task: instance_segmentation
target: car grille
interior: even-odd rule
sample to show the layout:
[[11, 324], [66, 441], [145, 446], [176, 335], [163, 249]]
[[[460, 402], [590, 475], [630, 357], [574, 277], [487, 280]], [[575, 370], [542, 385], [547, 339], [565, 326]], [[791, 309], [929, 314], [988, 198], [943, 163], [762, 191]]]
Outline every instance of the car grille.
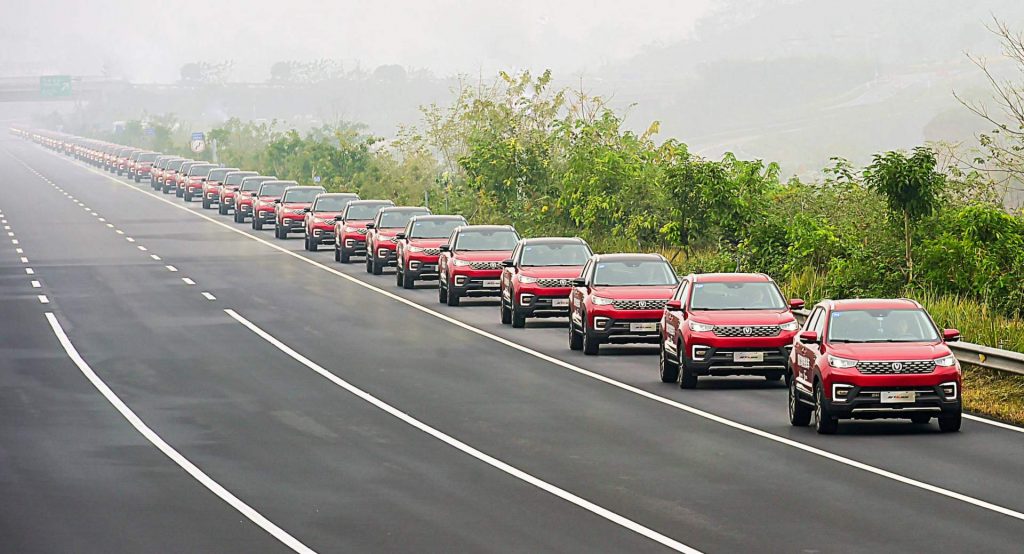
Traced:
[[368, 234], [367, 233], [367, 229], [363, 228], [357, 229], [357, 234], [364, 235]]
[[615, 300], [613, 303], [614, 308], [622, 310], [658, 310], [663, 309], [667, 301], [666, 299], [637, 299], [635, 300]]
[[781, 331], [780, 326], [776, 325], [760, 325], [742, 326], [735, 325], [731, 326], [715, 326], [713, 331], [716, 336], [723, 337], [774, 337], [779, 335]]
[[538, 285], [542, 287], [571, 287], [573, 279], [563, 278], [542, 278], [537, 281]]
[[438, 248], [424, 248], [422, 251], [423, 254], [428, 255], [439, 255], [440, 253], [440, 249]]
[[501, 269], [502, 265], [500, 262], [472, 262], [470, 265], [471, 268], [475, 270], [492, 270]]
[[878, 361], [858, 362], [857, 367], [858, 371], [863, 374], [879, 375], [886, 374], [924, 374], [933, 372], [935, 368], [935, 362], [932, 360], [917, 360], [915, 361]]

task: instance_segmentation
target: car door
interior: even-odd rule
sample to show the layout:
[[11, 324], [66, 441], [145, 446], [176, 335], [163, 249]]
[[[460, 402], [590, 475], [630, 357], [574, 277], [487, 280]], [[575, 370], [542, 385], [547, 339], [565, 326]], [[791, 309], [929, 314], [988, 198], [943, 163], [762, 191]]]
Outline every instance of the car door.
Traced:
[[438, 265], [439, 279], [448, 280], [447, 271], [448, 264], [453, 252], [458, 238], [459, 232], [456, 228], [451, 234], [447, 242], [448, 250], [440, 253]]
[[511, 267], [503, 267], [502, 270], [500, 287], [503, 292], [502, 293], [506, 300], [511, 301], [514, 291], [514, 278], [518, 271], [522, 249], [522, 242], [517, 244], [510, 257], [514, 261]]
[[667, 344], [675, 345], [677, 336], [680, 334], [681, 327], [684, 323], [685, 315], [687, 307], [687, 300], [690, 288], [690, 281], [684, 278], [676, 290], [672, 298], [674, 300], [679, 300], [683, 308], [677, 311], [665, 310], [661, 327], [663, 336], [663, 341]]
[[589, 259], [581, 272], [581, 277], [586, 284], [580, 287], [574, 286], [571, 293], [570, 307], [571, 313], [570, 318], [578, 325], [582, 327], [584, 320], [583, 315], [588, 287], [591, 281], [594, 263]]
[[[807, 343], [801, 340], [798, 335], [794, 347], [796, 355], [796, 374], [798, 382], [805, 386], [808, 392], [813, 382], [813, 368], [819, 353], [819, 345]], [[806, 331], [819, 333], [819, 342], [823, 339], [820, 331], [824, 318], [825, 310], [823, 306], [816, 306], [808, 318], [801, 332]]]

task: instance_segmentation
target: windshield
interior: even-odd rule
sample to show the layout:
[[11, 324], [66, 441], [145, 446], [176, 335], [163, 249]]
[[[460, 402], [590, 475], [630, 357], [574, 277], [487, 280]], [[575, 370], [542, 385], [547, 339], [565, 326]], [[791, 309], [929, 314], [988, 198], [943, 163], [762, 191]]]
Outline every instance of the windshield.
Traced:
[[157, 158], [158, 154], [154, 153], [146, 153], [142, 154], [138, 157], [138, 161], [143, 162], [149, 162], [153, 161]]
[[571, 243], [533, 244], [528, 244], [523, 247], [521, 262], [521, 266], [581, 266], [591, 257], [591, 252], [587, 246], [581, 243]]
[[406, 226], [410, 218], [416, 215], [429, 215], [429, 211], [425, 210], [393, 210], [382, 213], [378, 228], [400, 228]]
[[667, 262], [660, 260], [639, 260], [637, 261], [611, 261], [598, 263], [595, 272], [593, 284], [597, 286], [636, 286], [673, 285], [677, 283], [676, 275], [672, 268]]
[[290, 185], [286, 183], [272, 183], [268, 184], [263, 184], [259, 191], [260, 196], [280, 196], [284, 191]]
[[389, 203], [376, 203], [372, 204], [353, 204], [348, 206], [346, 213], [346, 220], [372, 220], [376, 215], [380, 208], [393, 205]]
[[186, 162], [183, 160], [175, 160], [177, 161], [173, 161], [168, 164], [167, 169], [173, 170], [177, 170]]
[[934, 342], [939, 340], [938, 332], [925, 312], [919, 309], [896, 309], [892, 310], [845, 310], [832, 312], [828, 332], [830, 342]]
[[326, 196], [317, 199], [316, 203], [313, 208], [314, 211], [339, 212], [343, 211], [346, 205], [356, 198], [349, 196]]
[[216, 181], [222, 181], [225, 175], [231, 171], [235, 171], [233, 169], [217, 168], [209, 172], [208, 179]]
[[189, 172], [189, 176], [205, 177], [216, 167], [211, 165], [199, 165], [190, 167]]
[[439, 220], [430, 220], [416, 221], [411, 230], [410, 238], [445, 238], [451, 235], [452, 231], [459, 226], [466, 225], [467, 222], [463, 219], [443, 219]]
[[519, 240], [518, 234], [512, 230], [504, 229], [498, 230], [473, 230], [460, 232], [454, 250], [463, 251], [495, 251], [510, 250], [514, 249]]
[[249, 174], [238, 172], [240, 173], [233, 173], [226, 176], [224, 181], [226, 185], [238, 185], [246, 177], [255, 174]]
[[305, 189], [289, 190], [282, 198], [282, 202], [287, 203], [312, 203], [316, 196], [324, 192], [323, 188], [317, 188], [313, 189]]
[[273, 179], [269, 178], [244, 179], [241, 185], [241, 190], [246, 191], [258, 191], [263, 183], [267, 181]]
[[780, 310], [786, 308], [786, 304], [777, 287], [771, 282], [723, 282], [695, 283], [690, 304], [691, 308], [697, 310]]

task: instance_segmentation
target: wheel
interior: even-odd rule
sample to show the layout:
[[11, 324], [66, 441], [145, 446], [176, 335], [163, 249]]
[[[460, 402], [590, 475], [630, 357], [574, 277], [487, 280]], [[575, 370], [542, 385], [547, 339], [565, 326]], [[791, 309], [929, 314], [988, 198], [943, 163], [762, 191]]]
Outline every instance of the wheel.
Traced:
[[448, 290], [450, 291], [446, 291], [447, 299], [447, 305], [451, 307], [456, 307], [460, 305], [460, 298], [456, 292]]
[[309, 250], [312, 252], [318, 252], [319, 248], [319, 240], [313, 237], [309, 237]]
[[775, 382], [780, 381], [783, 377], [783, 372], [771, 372], [773, 373], [768, 373], [764, 375], [765, 380], [771, 382]]
[[182, 198], [183, 196], [183, 190], [179, 188], [175, 187], [175, 196], [179, 198]]
[[511, 318], [511, 324], [513, 328], [524, 328], [526, 324], [526, 316], [516, 309], [515, 305], [513, 300], [511, 311], [512, 320]]
[[191, 192], [187, 189], [183, 192], [183, 198], [185, 202], [192, 202], [193, 198], [193, 196]]
[[960, 431], [962, 422], [962, 415], [959, 410], [955, 413], [950, 415], [940, 415], [938, 419], [940, 431], [945, 432], [956, 432]]
[[287, 238], [288, 233], [288, 229], [282, 226], [278, 226], [276, 227], [277, 231], [276, 232], [279, 239], [284, 240], [288, 239]]
[[219, 215], [226, 215], [228, 214], [227, 207], [224, 203], [220, 202], [218, 202], [218, 211]]
[[209, 200], [205, 194], [203, 194], [202, 201], [201, 200], [203, 209], [211, 209], [212, 205]]
[[340, 254], [337, 257], [338, 261], [346, 264], [350, 263], [350, 255], [346, 249], [343, 248], [339, 249]]
[[679, 377], [679, 364], [675, 361], [669, 359], [667, 351], [663, 344], [659, 351], [659, 374], [662, 383], [673, 383], [677, 381]]
[[698, 382], [698, 376], [691, 366], [690, 368], [681, 355], [680, 360], [680, 365], [679, 384], [681, 389], [696, 389]]
[[577, 351], [583, 349], [583, 342], [582, 335], [577, 332], [575, 325], [572, 321], [570, 321], [569, 330], [569, 346], [570, 350]]
[[341, 253], [340, 249], [336, 247], [334, 250], [334, 258], [336, 262], [340, 262], [341, 260]]
[[371, 257], [371, 273], [374, 275], [381, 275], [383, 272], [383, 263], [378, 261], [377, 257], [375, 255]]
[[838, 419], [830, 414], [826, 405], [823, 389], [820, 384], [815, 384], [815, 405], [814, 410], [816, 423], [815, 428], [818, 433], [830, 435], [836, 433], [838, 426]]
[[240, 212], [236, 210], [233, 214], [233, 219], [235, 223], [243, 223], [244, 221], [244, 217]]
[[589, 327], [586, 323], [586, 317], [584, 314], [583, 343], [582, 350], [585, 355], [597, 355], [599, 352], [599, 340], [589, 332]]
[[500, 317], [501, 323], [507, 325], [512, 323], [512, 309], [508, 307], [503, 297], [500, 302]]
[[404, 282], [403, 275], [401, 270], [401, 266], [396, 268], [395, 277], [396, 275], [396, 286], [404, 288]]
[[439, 283], [438, 292], [438, 299], [440, 304], [446, 304], [448, 299], [447, 288], [441, 283]]
[[414, 289], [415, 285], [415, 279], [403, 273], [402, 276], [402, 287], [405, 289]]
[[365, 269], [366, 273], [371, 274], [372, 274], [373, 270], [372, 265], [372, 258], [368, 252], [365, 258]]
[[813, 410], [805, 403], [799, 399], [798, 392], [796, 388], [796, 379], [789, 377], [788, 410], [790, 422], [792, 426], [805, 427], [809, 424]]
[[139, 183], [141, 180], [139, 176], [137, 175], [135, 175], [134, 180], [137, 183]]
[[254, 231], [255, 230], [262, 230], [263, 228], [263, 223], [262, 218], [259, 217], [255, 215], [254, 214], [252, 223]]
[[910, 419], [913, 424], [921, 425], [925, 425], [929, 423], [931, 419], [931, 416], [924, 414], [913, 414]]

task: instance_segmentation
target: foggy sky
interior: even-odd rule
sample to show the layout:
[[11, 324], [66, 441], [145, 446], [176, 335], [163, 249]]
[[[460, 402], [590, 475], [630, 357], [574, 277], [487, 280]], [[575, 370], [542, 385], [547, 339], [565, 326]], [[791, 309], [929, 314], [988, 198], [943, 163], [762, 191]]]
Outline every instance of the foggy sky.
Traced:
[[371, 70], [381, 64], [396, 64], [415, 69], [428, 69], [439, 75], [482, 72], [490, 74], [500, 69], [553, 69], [558, 73], [578, 72], [623, 60], [649, 46], [686, 39], [697, 21], [712, 10], [714, 0], [523, 0], [519, 1], [453, 0], [285, 0], [166, 0], [162, 1], [128, 0], [0, 0], [0, 75], [28, 75], [44, 73], [109, 74], [138, 82], [178, 80], [180, 66], [190, 61], [235, 61], [231, 80], [260, 81], [267, 79], [270, 65], [278, 61], [328, 58], [342, 61], [347, 70], [358, 65]]

